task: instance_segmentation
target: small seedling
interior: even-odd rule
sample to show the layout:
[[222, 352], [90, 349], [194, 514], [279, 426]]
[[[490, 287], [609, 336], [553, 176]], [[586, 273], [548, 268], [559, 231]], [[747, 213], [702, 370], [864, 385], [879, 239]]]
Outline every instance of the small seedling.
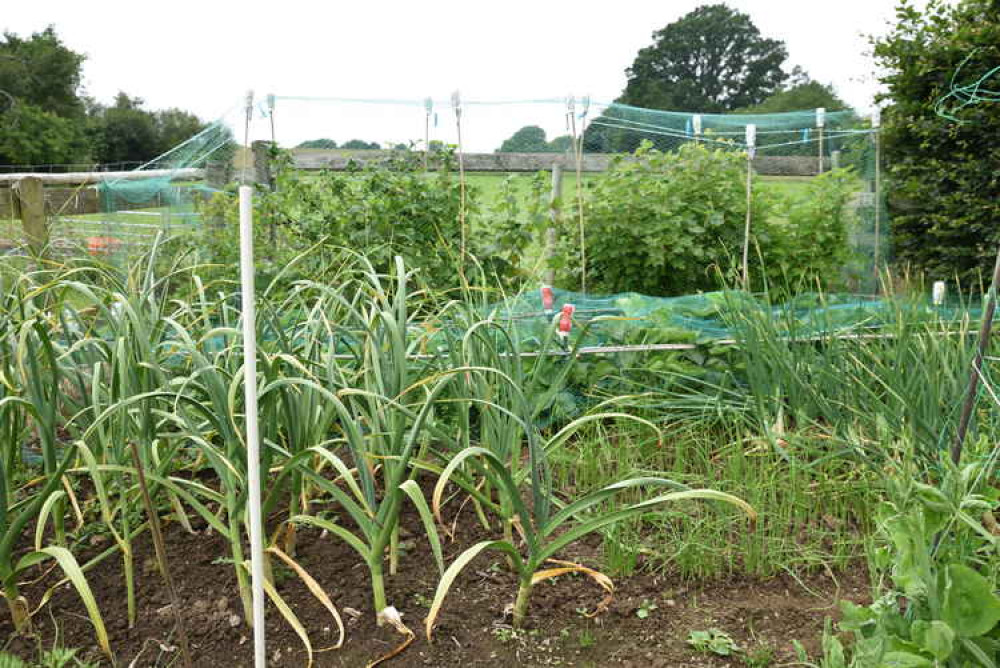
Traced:
[[658, 608], [656, 604], [644, 598], [642, 602], [635, 612], [636, 616], [640, 619], [645, 619], [649, 617], [650, 613]]
[[596, 643], [596, 639], [595, 637], [589, 628], [583, 628], [578, 635], [578, 641], [581, 649], [587, 649], [593, 647]]
[[718, 629], [713, 628], [706, 631], [692, 631], [687, 640], [688, 644], [698, 651], [707, 653], [711, 653], [721, 656], [730, 656], [737, 652], [739, 648], [735, 641], [726, 633]]
[[743, 658], [744, 664], [749, 668], [768, 668], [774, 664], [776, 658], [774, 648], [763, 646], [759, 646], [752, 651], [747, 653]]

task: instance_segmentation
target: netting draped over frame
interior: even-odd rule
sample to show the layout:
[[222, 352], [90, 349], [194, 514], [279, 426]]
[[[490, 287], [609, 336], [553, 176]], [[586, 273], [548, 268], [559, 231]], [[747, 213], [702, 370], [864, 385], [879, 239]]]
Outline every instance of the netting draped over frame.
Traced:
[[[703, 114], [654, 110], [581, 98], [551, 98], [493, 101], [455, 96], [406, 99], [324, 98], [274, 95], [256, 99], [249, 140], [276, 141], [281, 148], [293, 150], [294, 164], [304, 170], [343, 169], [348, 163], [379, 164], [392, 155], [423, 154], [431, 147], [452, 145], [464, 155], [464, 170], [486, 201], [497, 196], [499, 184], [508, 174], [550, 169], [559, 161], [567, 180], [563, 194], [568, 210], [587, 194], [585, 184], [598, 178], [613, 156], [632, 152], [646, 141], [659, 151], [670, 152], [693, 143], [736, 153], [753, 153], [753, 168], [765, 186], [781, 193], [786, 201], [806, 196], [812, 177], [837, 166], [852, 168], [856, 185], [850, 206], [851, 290], [866, 292], [873, 290], [876, 259], [883, 264], [890, 257], [885, 213], [876, 184], [876, 130], [867, 118], [851, 110], [810, 110], [769, 114]], [[61, 217], [57, 235], [81, 243], [98, 237], [98, 249], [110, 252], [142, 253], [158, 230], [176, 236], [202, 227], [202, 204], [213, 191], [233, 182], [246, 170], [252, 179], [256, 172], [253, 156], [243, 152], [243, 109], [236, 108], [196, 136], [123, 178], [108, 179], [99, 185], [99, 215]], [[572, 221], [565, 221], [566, 234], [573, 234]], [[488, 209], [494, 202], [481, 201], [480, 209]]]

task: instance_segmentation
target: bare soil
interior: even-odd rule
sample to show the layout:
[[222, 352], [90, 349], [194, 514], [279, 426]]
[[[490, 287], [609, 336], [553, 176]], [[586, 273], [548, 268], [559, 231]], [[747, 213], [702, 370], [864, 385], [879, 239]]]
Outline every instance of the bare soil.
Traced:
[[[587, 618], [604, 593], [591, 581], [581, 576], [565, 576], [535, 588], [526, 629], [514, 633], [504, 612], [513, 600], [516, 584], [500, 556], [483, 554], [467, 568], [448, 596], [432, 644], [423, 636], [423, 621], [439, 577], [416, 515], [403, 516], [405, 550], [398, 574], [387, 579], [388, 598], [417, 636], [407, 649], [384, 666], [631, 666], [647, 668], [678, 666], [774, 665], [795, 659], [794, 641], [799, 641], [815, 657], [826, 616], [836, 619], [838, 598], [866, 602], [869, 581], [862, 564], [845, 572], [757, 579], [739, 576], [692, 582], [671, 575], [642, 573], [616, 578], [614, 599], [606, 611], [595, 618]], [[169, 562], [178, 587], [196, 666], [252, 666], [252, 635], [245, 622], [232, 565], [218, 559], [228, 553], [225, 540], [202, 529], [191, 535], [174, 522], [165, 524]], [[128, 628], [122, 563], [116, 553], [87, 574], [106, 622], [116, 666], [181, 666], [169, 598], [155, 565], [152, 541], [146, 532], [134, 543], [138, 613], [135, 627]], [[299, 530], [296, 559], [323, 587], [345, 618], [346, 638], [343, 648], [315, 653], [314, 665], [360, 667], [392, 651], [403, 638], [390, 627], [377, 627], [372, 609], [368, 572], [356, 554], [340, 540], [313, 530]], [[0, 616], [0, 633], [8, 638], [7, 649], [27, 660], [36, 657], [39, 646], [80, 648], [80, 657], [101, 660], [84, 608], [74, 590], [64, 584], [35, 617], [32, 637], [14, 637], [8, 613]], [[334, 620], [290, 570], [277, 569], [276, 588], [300, 618], [317, 649], [328, 647], [338, 639]], [[266, 611], [269, 666], [305, 666], [308, 661], [299, 638], [271, 603]], [[696, 651], [686, 643], [690, 632], [712, 628], [727, 632], [741, 648], [737, 656], [721, 657]], [[468, 517], [460, 526], [457, 541], [445, 545], [446, 563], [486, 533]], [[600, 568], [599, 541], [593, 538], [573, 547], [563, 558]], [[53, 570], [23, 590], [33, 606], [60, 577]], [[770, 657], [770, 662], [747, 664], [746, 657]], [[94, 555], [109, 545], [95, 541], [89, 549]]]

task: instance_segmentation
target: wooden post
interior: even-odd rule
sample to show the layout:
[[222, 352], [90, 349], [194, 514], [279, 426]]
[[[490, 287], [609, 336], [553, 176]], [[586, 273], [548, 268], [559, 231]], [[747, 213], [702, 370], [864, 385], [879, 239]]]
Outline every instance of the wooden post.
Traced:
[[555, 162], [552, 167], [552, 183], [549, 212], [550, 223], [546, 230], [545, 248], [546, 266], [544, 277], [545, 283], [550, 286], [554, 285], [555, 273], [553, 264], [555, 253], [555, 247], [557, 239], [557, 230], [559, 226], [563, 176], [561, 163]]
[[40, 253], [47, 247], [49, 240], [49, 233], [45, 213], [44, 188], [42, 180], [37, 177], [24, 177], [15, 182], [14, 186], [15, 200], [15, 205], [17, 209], [17, 216], [21, 219], [27, 241], [33, 252]]
[[251, 147], [254, 173], [253, 180], [256, 183], [267, 187], [273, 190], [273, 184], [270, 163], [271, 142], [258, 140], [253, 142]]

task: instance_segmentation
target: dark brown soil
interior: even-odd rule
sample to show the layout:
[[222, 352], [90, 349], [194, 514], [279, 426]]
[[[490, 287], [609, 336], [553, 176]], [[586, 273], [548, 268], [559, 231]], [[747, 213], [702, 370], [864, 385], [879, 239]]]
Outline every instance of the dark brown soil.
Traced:
[[[616, 591], [609, 609], [593, 620], [584, 616], [603, 596], [596, 584], [580, 576], [565, 576], [535, 588], [527, 628], [514, 634], [503, 612], [515, 595], [515, 583], [498, 555], [483, 554], [466, 569], [447, 598], [432, 645], [423, 637], [423, 621], [437, 581], [437, 572], [415, 517], [404, 517], [406, 547], [398, 575], [387, 579], [389, 598], [418, 636], [411, 646], [385, 666], [428, 666], [711, 666], [744, 665], [743, 659], [718, 657], [694, 651], [686, 642], [689, 632], [717, 628], [729, 633], [744, 653], [761, 657], [773, 652], [772, 665], [793, 660], [796, 639], [815, 656], [826, 616], [836, 616], [838, 597], [864, 602], [869, 588], [863, 566], [846, 572], [801, 577], [781, 576], [766, 580], [738, 577], [693, 583], [668, 575], [639, 574], [615, 579]], [[188, 534], [175, 523], [167, 523], [168, 558], [178, 586], [196, 666], [252, 666], [252, 637], [243, 617], [232, 566], [217, 560], [229, 554], [224, 540], [207, 533]], [[106, 622], [118, 666], [180, 666], [169, 599], [154, 564], [151, 540], [145, 533], [135, 543], [138, 619], [133, 629], [127, 627], [125, 590], [120, 555], [112, 556], [87, 574]], [[339, 539], [304, 530], [299, 532], [297, 560], [321, 584], [342, 614], [347, 630], [345, 647], [315, 654], [315, 665], [360, 667], [397, 647], [401, 638], [393, 629], [377, 627], [371, 610], [369, 575], [357, 555]], [[0, 618], [0, 632], [10, 639], [8, 650], [29, 660], [56, 641], [92, 659], [99, 658], [92, 630], [76, 592], [62, 586], [34, 619], [35, 638], [13, 638], [9, 615]], [[293, 573], [278, 570], [277, 587], [307, 629], [316, 649], [336, 642], [336, 624]], [[305, 666], [307, 661], [301, 642], [273, 605], [268, 605], [267, 630], [269, 666]], [[577, 546], [562, 557], [599, 568], [601, 555], [595, 540]], [[446, 563], [485, 533], [469, 523], [459, 533], [459, 541], [445, 545]], [[23, 590], [33, 606], [59, 577], [54, 572]], [[93, 546], [94, 554], [108, 545]]]

